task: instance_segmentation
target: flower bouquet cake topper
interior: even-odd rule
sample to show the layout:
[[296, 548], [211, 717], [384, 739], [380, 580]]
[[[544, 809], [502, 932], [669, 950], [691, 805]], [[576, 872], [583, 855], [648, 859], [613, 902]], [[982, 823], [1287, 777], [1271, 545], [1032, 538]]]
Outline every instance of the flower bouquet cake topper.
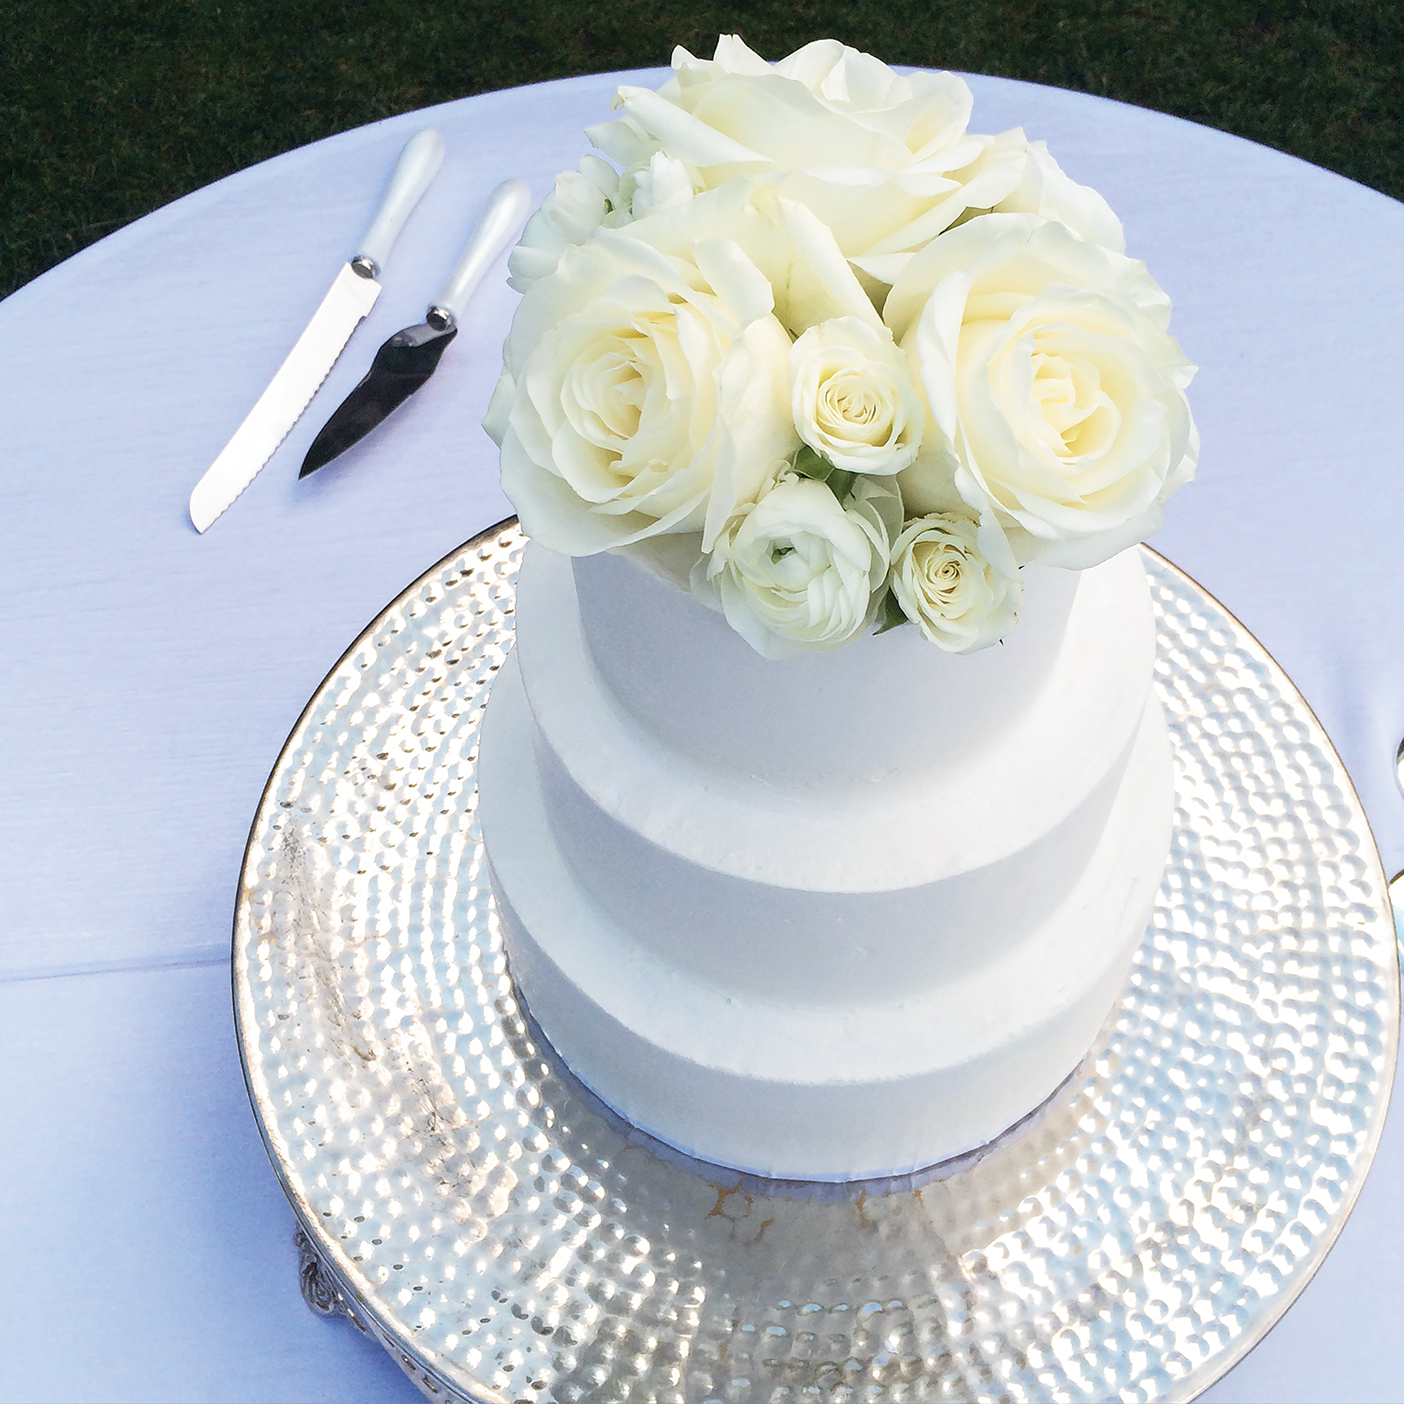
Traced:
[[504, 370], [484, 424], [501, 448], [503, 485], [528, 535], [560, 554], [625, 551], [714, 607], [762, 655], [839, 647], [865, 632], [910, 621], [943, 650], [969, 653], [997, 642], [1017, 623], [1024, 563], [1090, 568], [1159, 529], [1168, 496], [1193, 476], [1199, 442], [1184, 392], [1194, 372], [1168, 331], [1170, 301], [1140, 263], [1126, 256], [1120, 223], [1099, 194], [1070, 180], [1044, 147], [1015, 130], [992, 136], [970, 133], [971, 91], [951, 73], [898, 74], [875, 58], [830, 40], [812, 43], [772, 66], [734, 36], [721, 36], [712, 61], [675, 51], [672, 77], [659, 91], [623, 86], [615, 98], [622, 115], [587, 131], [600, 155], [561, 175], [511, 257], [512, 283], [523, 295], [504, 349]]

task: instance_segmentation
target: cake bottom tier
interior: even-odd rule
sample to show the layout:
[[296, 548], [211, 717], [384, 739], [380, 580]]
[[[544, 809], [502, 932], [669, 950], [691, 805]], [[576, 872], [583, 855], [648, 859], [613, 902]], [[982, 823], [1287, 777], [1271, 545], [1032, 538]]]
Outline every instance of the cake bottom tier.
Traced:
[[520, 995], [547, 1039], [575, 1076], [628, 1122], [693, 1157], [766, 1177], [840, 1181], [909, 1173], [985, 1144], [1034, 1109], [1066, 1078], [1087, 1052], [1117, 998], [1154, 903], [1169, 847], [1174, 785], [1165, 723], [1157, 700], [1150, 698], [1104, 833], [1082, 877], [1041, 923], [997, 958], [899, 1000], [865, 1005], [817, 1006], [749, 998], [711, 984], [636, 943], [581, 888], [558, 851], [541, 798], [527, 704], [514, 658], [494, 683], [479, 762], [479, 797], [493, 886], [511, 969]]

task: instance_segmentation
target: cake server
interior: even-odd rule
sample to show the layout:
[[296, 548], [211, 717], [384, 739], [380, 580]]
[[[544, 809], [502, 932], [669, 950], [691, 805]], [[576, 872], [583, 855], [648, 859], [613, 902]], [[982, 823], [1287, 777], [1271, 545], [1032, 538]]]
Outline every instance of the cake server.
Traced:
[[457, 266], [427, 311], [425, 322], [400, 330], [381, 345], [367, 374], [331, 416], [309, 448], [298, 476], [304, 478], [362, 439], [430, 378], [458, 329], [458, 321], [487, 270], [519, 232], [531, 205], [530, 192], [524, 180], [508, 179], [491, 193]]
[[380, 296], [380, 270], [402, 228], [442, 163], [444, 146], [440, 133], [428, 128], [415, 134], [401, 151], [382, 203], [349, 263], [345, 264], [293, 348], [257, 402], [192, 492], [188, 509], [193, 525], [202, 534], [253, 480], [311, 401], [350, 337]]

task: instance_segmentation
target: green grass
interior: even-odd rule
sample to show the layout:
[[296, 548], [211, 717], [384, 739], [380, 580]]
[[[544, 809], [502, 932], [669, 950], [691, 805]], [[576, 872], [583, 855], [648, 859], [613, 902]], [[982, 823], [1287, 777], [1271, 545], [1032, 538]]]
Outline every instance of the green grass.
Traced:
[[735, 31], [772, 59], [815, 37], [833, 35], [890, 61], [994, 73], [1090, 92], [1175, 113], [1297, 154], [1397, 197], [1404, 197], [1404, 7], [1395, 0], [1324, 0], [1281, 3], [1084, 0], [926, 0], [754, 0], [746, 5], [608, 0], [593, 10], [558, 0], [389, 0], [353, 6], [338, 0], [99, 0], [0, 0], [0, 296], [131, 219], [238, 168], [354, 125], [457, 96], [572, 74], [665, 63], [675, 41], [707, 54], [719, 30]]

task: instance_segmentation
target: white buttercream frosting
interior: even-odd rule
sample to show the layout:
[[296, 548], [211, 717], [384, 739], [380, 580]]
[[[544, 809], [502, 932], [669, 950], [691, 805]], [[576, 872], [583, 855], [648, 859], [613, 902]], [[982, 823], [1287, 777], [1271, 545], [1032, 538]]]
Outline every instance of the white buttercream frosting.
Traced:
[[563, 559], [531, 546], [518, 587], [518, 648], [493, 689], [479, 762], [480, 810], [513, 972], [528, 1006], [563, 1059], [600, 1097], [645, 1130], [699, 1157], [772, 1176], [843, 1179], [906, 1171], [978, 1145], [1033, 1108], [1073, 1069], [1105, 1018], [1149, 913], [1168, 845], [1172, 792], [1164, 724], [1149, 688], [1154, 644], [1145, 576], [1134, 551], [1083, 574], [1027, 570], [1024, 624], [1003, 647], [967, 657], [933, 650], [912, 627], [860, 641], [842, 651], [783, 660], [759, 659], [715, 614], [625, 558]]

